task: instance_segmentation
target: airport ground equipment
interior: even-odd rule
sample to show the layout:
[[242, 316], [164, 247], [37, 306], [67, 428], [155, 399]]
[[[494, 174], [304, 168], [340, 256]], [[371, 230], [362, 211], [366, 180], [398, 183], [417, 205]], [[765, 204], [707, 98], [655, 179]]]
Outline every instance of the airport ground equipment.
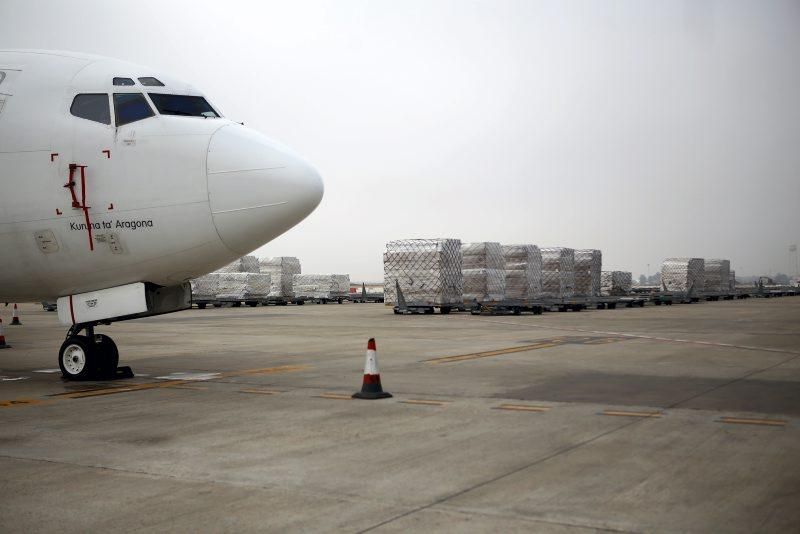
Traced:
[[314, 302], [322, 304], [326, 304], [329, 302], [336, 302], [340, 304], [344, 301], [349, 299], [349, 292], [350, 282], [349, 275], [333, 274], [295, 274], [293, 277], [293, 290], [295, 295], [295, 299], [301, 299], [305, 302]]
[[73, 380], [96, 378], [114, 378], [122, 368], [117, 369], [119, 354], [116, 345], [110, 337], [95, 333], [95, 327], [121, 321], [153, 316], [191, 308], [191, 288], [188, 283], [169, 287], [164, 287], [143, 283], [134, 283], [122, 286], [90, 292], [65, 296], [58, 299], [58, 315], [62, 323], [71, 325], [59, 352], [59, 366], [64, 377]]
[[557, 311], [561, 312], [572, 311], [578, 312], [587, 309], [592, 303], [592, 299], [587, 297], [578, 297], [574, 296], [568, 297], [546, 297], [546, 296], [541, 299], [545, 311]]
[[374, 400], [393, 397], [390, 393], [383, 391], [381, 381], [378, 365], [376, 343], [374, 338], [369, 338], [368, 343], [361, 391], [357, 392], [352, 395], [353, 398]]
[[692, 297], [699, 297], [704, 289], [705, 281], [705, 261], [701, 258], [668, 258], [662, 263], [661, 276], [661, 281], [662, 291], [673, 293], [683, 293]]
[[213, 305], [218, 302], [217, 295], [219, 292], [219, 273], [210, 273], [194, 279], [190, 281], [192, 293], [192, 303], [202, 310], [209, 305]]
[[601, 287], [600, 296], [606, 297], [621, 296], [626, 296], [630, 294], [632, 289], [632, 273], [621, 271], [601, 271]]
[[574, 252], [574, 270], [575, 288], [574, 292], [575, 296], [580, 296], [592, 298], [600, 296], [601, 290], [602, 252], [596, 249], [576, 249]]
[[468, 308], [472, 315], [479, 315], [483, 314], [494, 315], [520, 315], [524, 313], [529, 313], [535, 315], [541, 315], [545, 309], [545, 305], [541, 302], [529, 301], [515, 301], [506, 300], [498, 302], [480, 303], [475, 303]]
[[267, 273], [271, 275], [271, 287], [266, 299], [262, 300], [263, 305], [269, 304], [284, 305], [293, 301], [294, 295], [293, 285], [294, 275], [301, 274], [302, 271], [299, 259], [295, 257], [272, 257], [259, 260], [261, 273]]
[[554, 299], [558, 300], [569, 299], [575, 296], [574, 248], [553, 247], [551, 248], [541, 248], [542, 262], [542, 298], [547, 299]]
[[730, 261], [726, 259], [704, 259], [704, 285], [703, 290], [705, 295], [713, 300], [718, 300], [720, 296], [728, 295], [730, 291]]
[[[384, 255], [384, 288], [385, 304], [395, 307], [395, 313], [432, 313], [438, 308], [441, 313], [446, 314], [463, 307], [463, 285], [461, 243], [459, 239], [422, 239], [400, 240], [387, 243]], [[404, 301], [403, 311], [398, 311], [400, 304], [399, 297], [402, 293]]]
[[360, 292], [356, 293], [350, 293], [350, 300], [355, 303], [384, 303], [384, 294], [380, 292], [368, 292], [366, 288], [366, 284], [362, 282], [362, 286]]
[[506, 284], [505, 273], [505, 262], [502, 248], [499, 242], [480, 242], [478, 243], [463, 243], [461, 247], [463, 284], [463, 301], [465, 305], [472, 306], [476, 303], [496, 303], [504, 301]]
[[618, 307], [624, 307], [628, 308], [637, 307], [644, 307], [645, 305], [650, 299], [647, 297], [639, 295], [625, 295], [627, 296], [607, 297], [602, 296], [592, 299], [591, 302], [597, 309], [615, 309]]
[[486, 311], [503, 312], [509, 310], [513, 313], [524, 312], [540, 313], [543, 308], [539, 300], [542, 295], [542, 253], [536, 245], [524, 244], [516, 245], [502, 245], [506, 284], [506, 289], [502, 304], [495, 307], [491, 307]]
[[217, 301], [223, 303], [229, 303], [235, 306], [239, 306], [243, 303], [249, 306], [254, 307], [258, 305], [269, 293], [271, 285], [271, 274], [247, 272], [222, 272], [217, 275], [219, 275], [219, 288], [217, 294]]
[[674, 303], [684, 303], [699, 302], [699, 297], [685, 291], [667, 291], [658, 286], [640, 286], [633, 287], [629, 296], [637, 303], [633, 305], [640, 305], [640, 301], [649, 302], [655, 305], [671, 305]]

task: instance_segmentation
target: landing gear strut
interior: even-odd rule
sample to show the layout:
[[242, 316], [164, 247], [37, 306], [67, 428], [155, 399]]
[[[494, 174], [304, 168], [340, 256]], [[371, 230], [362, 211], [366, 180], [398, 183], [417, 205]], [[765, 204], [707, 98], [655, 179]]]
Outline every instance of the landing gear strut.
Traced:
[[[88, 325], [73, 325], [68, 332], [66, 338], [59, 351], [59, 364], [63, 377], [69, 380], [109, 379], [115, 376], [119, 359], [118, 349], [112, 339], [106, 335], [94, 333], [94, 324]], [[86, 335], [79, 335], [85, 329]]]

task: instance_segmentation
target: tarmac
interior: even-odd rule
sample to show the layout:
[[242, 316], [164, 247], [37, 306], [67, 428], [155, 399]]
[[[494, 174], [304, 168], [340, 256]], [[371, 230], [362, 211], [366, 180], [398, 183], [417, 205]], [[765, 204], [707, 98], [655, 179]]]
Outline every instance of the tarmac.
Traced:
[[[64, 382], [57, 368], [57, 352], [66, 332], [55, 315], [34, 304], [21, 305], [22, 326], [10, 327], [11, 307], [0, 309], [10, 350], [0, 350], [0, 529], [4, 532], [154, 531], [159, 532], [395, 532], [414, 531], [485, 532], [799, 532], [800, 516], [800, 298], [788, 297], [653, 307], [513, 316], [429, 315], [397, 316], [382, 304], [342, 304], [193, 310], [97, 328], [117, 341], [123, 365], [130, 365], [136, 378], [102, 382]], [[371, 401], [349, 398], [361, 385], [366, 343], [376, 337], [382, 385], [394, 398]]]

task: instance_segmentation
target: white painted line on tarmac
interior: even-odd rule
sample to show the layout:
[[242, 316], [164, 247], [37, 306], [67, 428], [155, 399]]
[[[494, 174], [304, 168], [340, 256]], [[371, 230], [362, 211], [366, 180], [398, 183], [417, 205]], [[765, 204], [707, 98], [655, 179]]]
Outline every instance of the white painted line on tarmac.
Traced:
[[7, 381], [19, 381], [26, 380], [30, 377], [16, 377], [4, 376], [0, 376], [0, 381], [6, 382]]
[[45, 369], [35, 370], [32, 372], [37, 373], [49, 373], [47, 374], [54, 373], [59, 373], [62, 371], [58, 368], [53, 368], [55, 369]]

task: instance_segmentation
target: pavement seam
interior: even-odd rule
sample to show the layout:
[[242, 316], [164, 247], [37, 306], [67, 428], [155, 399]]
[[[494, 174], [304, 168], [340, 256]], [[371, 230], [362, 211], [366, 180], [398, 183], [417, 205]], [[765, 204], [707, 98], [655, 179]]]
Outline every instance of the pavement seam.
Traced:
[[561, 448], [551, 453], [522, 466], [518, 467], [499, 475], [473, 485], [435, 500], [425, 505], [417, 507], [413, 509], [380, 522], [357, 532], [361, 534], [372, 531], [380, 527], [422, 511], [426, 510], [468, 493], [524, 471], [530, 468], [545, 462], [551, 459], [591, 443], [613, 433], [626, 428], [635, 424], [640, 423], [647, 419], [635, 419], [591, 437], [576, 443]]

